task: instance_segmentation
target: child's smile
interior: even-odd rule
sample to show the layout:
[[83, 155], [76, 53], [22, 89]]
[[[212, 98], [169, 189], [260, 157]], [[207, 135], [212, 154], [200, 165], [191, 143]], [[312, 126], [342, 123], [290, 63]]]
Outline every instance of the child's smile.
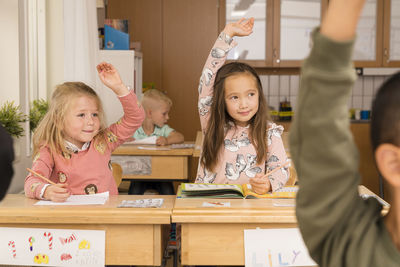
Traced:
[[251, 118], [255, 115], [258, 110], [259, 100], [259, 95], [256, 82], [254, 78], [249, 74], [245, 73], [241, 73], [228, 77], [225, 81], [225, 98], [226, 108], [228, 113], [235, 121], [237, 125], [246, 127]]
[[86, 96], [82, 96], [75, 99], [66, 115], [63, 132], [66, 140], [74, 144], [80, 148], [87, 142], [91, 141], [98, 132], [100, 125], [98, 114], [98, 108], [95, 100]]

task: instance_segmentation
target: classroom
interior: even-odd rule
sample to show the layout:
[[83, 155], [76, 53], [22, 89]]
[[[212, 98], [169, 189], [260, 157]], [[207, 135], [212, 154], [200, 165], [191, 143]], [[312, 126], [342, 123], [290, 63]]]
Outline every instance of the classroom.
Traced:
[[[324, 196], [323, 182], [303, 182], [303, 176], [320, 176], [332, 185], [331, 192], [346, 187], [328, 175], [346, 176], [351, 172], [358, 179], [347, 183], [348, 190], [356, 188], [358, 199], [379, 210], [386, 239], [394, 242], [389, 259], [399, 259], [400, 244], [387, 220], [393, 219], [399, 185], [387, 179], [378, 155], [381, 144], [374, 143], [374, 125], [380, 125], [373, 116], [378, 93], [400, 70], [400, 0], [349, 0], [357, 11], [345, 13], [356, 20], [355, 33], [344, 37], [329, 33], [329, 24], [344, 0], [5, 0], [0, 0], [0, 27], [3, 38], [0, 77], [3, 83], [0, 96], [0, 124], [12, 138], [12, 180], [0, 184], [5, 195], [0, 206], [0, 266], [217, 266], [333, 266], [338, 258], [326, 259], [317, 256], [324, 253], [310, 232], [306, 214], [317, 213], [324, 207], [332, 211], [330, 218], [338, 214], [345, 200], [332, 204], [321, 202], [321, 206], [303, 212], [297, 209], [313, 198], [298, 200], [307, 193], [320, 197]], [[322, 84], [323, 77], [333, 83], [339, 79], [344, 81], [336, 87], [347, 85], [346, 98], [324, 102], [322, 94], [314, 93], [319, 102], [299, 89]], [[326, 67], [312, 57], [321, 44], [332, 47], [332, 55], [318, 55], [332, 64], [332, 68]], [[78, 135], [73, 132], [87, 112], [90, 127]], [[346, 49], [335, 45], [351, 42], [351, 57], [345, 67]], [[327, 44], [315, 28], [327, 21], [320, 32], [334, 42]], [[335, 72], [335, 63], [350, 73], [347, 78]], [[86, 108], [78, 110], [73, 99], [80, 99]], [[79, 92], [76, 97], [63, 91], [70, 87]], [[60, 135], [47, 139], [50, 127]], [[80, 184], [74, 176], [85, 177], [85, 184]], [[248, 87], [248, 91], [239, 91], [239, 83]], [[346, 161], [354, 168], [345, 172]], [[347, 159], [337, 160], [333, 155], [340, 155]], [[64, 141], [61, 150], [56, 142], [60, 140]], [[84, 153], [97, 156], [83, 158]], [[322, 68], [320, 73], [311, 67]]]

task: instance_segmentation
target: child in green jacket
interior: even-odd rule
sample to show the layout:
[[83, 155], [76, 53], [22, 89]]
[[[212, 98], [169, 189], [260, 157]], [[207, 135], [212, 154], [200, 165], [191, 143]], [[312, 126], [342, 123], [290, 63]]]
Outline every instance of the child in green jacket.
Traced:
[[365, 0], [330, 0], [328, 11], [320, 28], [313, 32], [313, 48], [302, 69], [296, 116], [290, 134], [291, 151], [299, 179], [299, 190], [297, 198], [296, 213], [300, 229], [311, 256], [321, 266], [360, 266], [383, 267], [400, 266], [400, 73], [394, 76], [383, 84], [373, 103], [371, 128], [376, 162], [380, 173], [390, 186], [392, 198], [390, 211], [384, 218], [381, 214], [382, 207], [376, 199], [363, 200], [358, 194], [358, 185], [360, 181], [358, 169], [358, 153], [349, 128], [348, 109], [347, 104], [356, 76], [352, 62], [352, 53], [357, 23]]

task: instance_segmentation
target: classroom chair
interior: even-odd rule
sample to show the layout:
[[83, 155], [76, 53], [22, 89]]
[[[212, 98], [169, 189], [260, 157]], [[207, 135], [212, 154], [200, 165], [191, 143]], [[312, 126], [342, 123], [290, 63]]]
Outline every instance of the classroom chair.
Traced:
[[121, 183], [122, 181], [122, 168], [119, 164], [115, 163], [112, 163], [112, 166], [113, 176], [115, 180], [117, 186], [118, 188]]

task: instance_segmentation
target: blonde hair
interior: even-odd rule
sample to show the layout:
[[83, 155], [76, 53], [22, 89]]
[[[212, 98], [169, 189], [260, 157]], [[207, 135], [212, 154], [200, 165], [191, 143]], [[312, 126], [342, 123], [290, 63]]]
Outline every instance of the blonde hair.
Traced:
[[99, 132], [94, 139], [105, 139], [104, 134], [104, 130], [106, 129], [103, 109], [100, 98], [92, 88], [81, 82], [65, 82], [65, 83], [58, 85], [52, 95], [50, 102], [49, 110], [48, 111], [39, 124], [33, 135], [33, 157], [36, 156], [42, 146], [48, 146], [52, 154], [65, 153], [69, 153], [65, 146], [65, 139], [63, 134], [63, 130], [65, 121], [65, 117], [72, 104], [76, 98], [83, 96], [91, 98], [96, 102], [100, 124]]
[[141, 103], [144, 109], [146, 110], [151, 109], [153, 108], [155, 104], [154, 102], [163, 102], [171, 107], [172, 105], [172, 100], [164, 93], [156, 89], [148, 89], [144, 94]]

